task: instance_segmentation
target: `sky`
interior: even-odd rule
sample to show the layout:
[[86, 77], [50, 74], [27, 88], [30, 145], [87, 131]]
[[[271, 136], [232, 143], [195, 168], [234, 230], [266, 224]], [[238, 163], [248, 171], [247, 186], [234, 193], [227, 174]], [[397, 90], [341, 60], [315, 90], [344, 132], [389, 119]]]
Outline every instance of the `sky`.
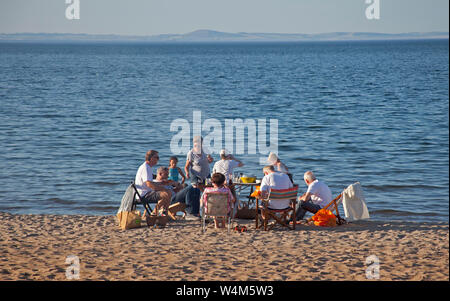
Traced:
[[[389, 33], [430, 32], [435, 31], [448, 32], [449, 22], [449, 0], [220, 0], [124, 0], [120, 1], [104, 0], [78, 0], [80, 4], [80, 18], [76, 20], [66, 19], [66, 8], [70, 5], [64, 0], [0, 0], [0, 33], [76, 33], [99, 34], [137, 35], [180, 34], [205, 29], [227, 32], [303, 33], [310, 34], [333, 32], [372, 32]], [[374, 1], [379, 1], [380, 18], [369, 20], [366, 16], [366, 10]], [[66, 0], [70, 2], [77, 0]]]

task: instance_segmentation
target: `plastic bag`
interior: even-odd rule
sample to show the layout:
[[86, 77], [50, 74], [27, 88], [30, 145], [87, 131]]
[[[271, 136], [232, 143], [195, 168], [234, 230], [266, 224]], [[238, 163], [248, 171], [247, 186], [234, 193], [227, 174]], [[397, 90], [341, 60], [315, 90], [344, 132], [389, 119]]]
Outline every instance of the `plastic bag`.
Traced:
[[316, 226], [321, 226], [332, 227], [336, 226], [336, 217], [330, 210], [324, 209], [320, 209], [312, 218], [313, 221]]
[[249, 196], [253, 197], [257, 197], [261, 194], [260, 187], [261, 186], [256, 186], [255, 189], [255, 191]]

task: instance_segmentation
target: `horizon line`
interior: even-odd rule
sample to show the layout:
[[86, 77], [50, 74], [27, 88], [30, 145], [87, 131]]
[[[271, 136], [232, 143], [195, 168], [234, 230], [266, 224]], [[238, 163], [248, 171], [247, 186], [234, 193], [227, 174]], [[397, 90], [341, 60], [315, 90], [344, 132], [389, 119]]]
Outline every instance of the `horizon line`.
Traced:
[[297, 32], [293, 33], [271, 32], [258, 32], [256, 31], [252, 32], [246, 31], [232, 32], [222, 31], [211, 29], [199, 29], [183, 33], [170, 33], [148, 34], [128, 34], [106, 33], [86, 33], [82, 32], [78, 33], [62, 32], [18, 32], [10, 33], [0, 32], [0, 35], [30, 34], [56, 34], [79, 35], [111, 35], [129, 37], [148, 37], [166, 35], [185, 35], [198, 32], [214, 32], [218, 33], [239, 34], [267, 34], [290, 35], [315, 35], [330, 34], [353, 33], [382, 34], [389, 35], [412, 34], [430, 34], [434, 33], [445, 34], [449, 34], [449, 31], [420, 31], [398, 32], [394, 33], [373, 31], [331, 31], [316, 33], [307, 33]]

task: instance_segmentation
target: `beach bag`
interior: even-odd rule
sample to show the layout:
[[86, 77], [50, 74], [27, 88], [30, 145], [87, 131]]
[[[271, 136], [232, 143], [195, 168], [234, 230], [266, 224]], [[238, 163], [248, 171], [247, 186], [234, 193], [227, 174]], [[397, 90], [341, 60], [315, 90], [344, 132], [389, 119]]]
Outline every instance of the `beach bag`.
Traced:
[[246, 204], [244, 203], [242, 207], [238, 208], [237, 209], [236, 213], [235, 218], [240, 219], [254, 219], [256, 216], [256, 210], [254, 209], [249, 208], [248, 204]]
[[331, 227], [336, 226], [336, 217], [330, 210], [324, 209], [320, 209], [312, 218], [313, 221], [316, 226], [320, 226]]
[[150, 215], [152, 216], [147, 216], [146, 219], [147, 226], [152, 226], [157, 225], [163, 227], [167, 224], [168, 220], [168, 216], [162, 216]]
[[122, 211], [117, 214], [117, 216], [120, 228], [123, 230], [129, 229], [136, 228], [140, 227], [142, 219], [140, 211]]

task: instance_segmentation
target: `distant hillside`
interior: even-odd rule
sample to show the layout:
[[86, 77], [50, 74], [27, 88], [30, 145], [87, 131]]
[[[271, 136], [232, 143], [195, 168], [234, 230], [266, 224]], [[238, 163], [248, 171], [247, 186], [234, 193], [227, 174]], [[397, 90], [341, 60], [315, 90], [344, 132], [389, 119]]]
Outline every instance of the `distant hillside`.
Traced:
[[358, 40], [387, 40], [410, 39], [449, 39], [449, 32], [436, 32], [418, 33], [420, 32], [394, 34], [382, 33], [358, 32], [340, 32], [313, 34], [293, 34], [271, 33], [248, 33], [244, 32], [234, 33], [229, 33], [210, 30], [199, 30], [184, 34], [165, 34], [149, 36], [102, 35], [86, 34], [37, 33], [0, 34], [0, 41], [113, 41], [158, 42], [255, 42], [286, 41], [335, 41]]

